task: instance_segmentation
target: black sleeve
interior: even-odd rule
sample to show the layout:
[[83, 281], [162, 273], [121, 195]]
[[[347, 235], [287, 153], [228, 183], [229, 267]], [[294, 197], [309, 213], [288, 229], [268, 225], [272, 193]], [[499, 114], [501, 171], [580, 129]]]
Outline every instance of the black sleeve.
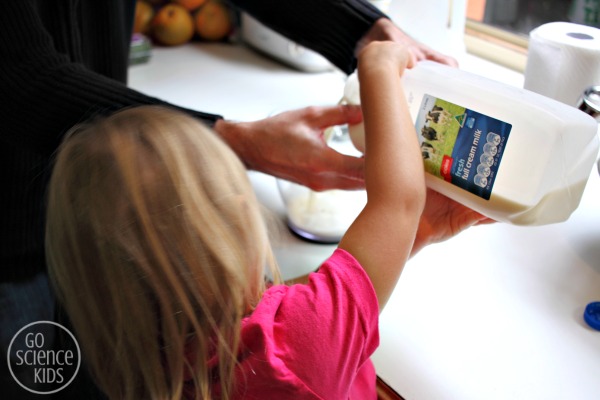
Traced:
[[352, 72], [356, 68], [355, 48], [357, 43], [371, 27], [377, 19], [387, 16], [364, 0], [230, 0], [233, 4], [262, 22], [267, 26], [296, 42], [321, 54], [336, 66], [346, 73]]
[[[162, 101], [128, 88], [125, 83], [94, 72], [77, 60], [79, 45], [83, 50], [109, 53], [104, 55], [106, 64], [121, 62], [126, 75], [127, 54], [113, 61], [111, 52], [104, 48], [87, 49], [78, 42], [82, 38], [61, 41], [49, 33], [40, 14], [46, 0], [2, 0], [3, 9], [0, 16], [0, 141], [31, 149], [43, 155], [51, 154], [59, 143], [63, 134], [74, 125], [92, 116], [131, 106], [147, 104], [168, 104]], [[101, 0], [112, 5], [110, 11], [114, 16], [90, 23], [107, 32], [111, 29], [121, 29], [120, 39], [128, 45], [131, 33], [126, 31], [128, 24], [123, 24], [124, 9], [118, 9], [127, 2], [121, 0]], [[63, 0], [50, 2], [59, 8], [50, 12], [61, 13], [72, 13], [73, 9], [65, 6], [84, 2]], [[211, 125], [221, 116], [186, 110]], [[60, 29], [72, 29], [76, 24], [65, 23]], [[88, 35], [93, 26], [86, 26]], [[76, 37], [65, 33], [63, 37]]]

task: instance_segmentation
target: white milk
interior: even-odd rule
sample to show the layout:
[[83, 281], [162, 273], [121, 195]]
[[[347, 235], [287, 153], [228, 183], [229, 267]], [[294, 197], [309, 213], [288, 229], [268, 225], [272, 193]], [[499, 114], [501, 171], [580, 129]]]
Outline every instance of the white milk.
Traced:
[[[426, 60], [404, 73], [403, 81], [410, 110], [421, 146], [429, 187], [493, 219], [518, 225], [541, 225], [565, 221], [578, 206], [588, 178], [597, 158], [599, 143], [597, 134], [598, 124], [592, 117], [574, 108], [532, 92], [507, 85], [463, 71]], [[360, 103], [357, 77], [353, 75], [348, 80], [345, 90], [345, 101], [354, 104]], [[364, 151], [364, 128], [359, 125], [350, 127], [350, 135], [356, 147]]]
[[288, 199], [287, 210], [290, 228], [300, 235], [314, 240], [328, 242], [338, 242], [366, 204], [366, 191], [351, 191], [331, 190], [323, 192], [317, 192], [306, 190]]

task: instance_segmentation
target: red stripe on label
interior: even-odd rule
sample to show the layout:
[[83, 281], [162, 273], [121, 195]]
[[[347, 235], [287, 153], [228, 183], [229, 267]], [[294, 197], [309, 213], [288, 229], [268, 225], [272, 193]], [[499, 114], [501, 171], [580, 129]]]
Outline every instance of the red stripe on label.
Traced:
[[440, 173], [442, 177], [443, 177], [445, 181], [451, 182], [451, 169], [453, 162], [453, 158], [450, 157], [444, 154], [440, 168]]

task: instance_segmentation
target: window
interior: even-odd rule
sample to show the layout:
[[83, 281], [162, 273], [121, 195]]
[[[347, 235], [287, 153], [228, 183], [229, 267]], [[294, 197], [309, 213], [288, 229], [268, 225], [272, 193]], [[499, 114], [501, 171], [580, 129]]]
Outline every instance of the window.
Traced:
[[519, 71], [524, 71], [526, 63], [527, 48], [529, 32], [538, 26], [552, 21], [564, 21], [593, 26], [600, 27], [600, 0], [467, 0], [466, 43], [468, 50], [472, 53]]

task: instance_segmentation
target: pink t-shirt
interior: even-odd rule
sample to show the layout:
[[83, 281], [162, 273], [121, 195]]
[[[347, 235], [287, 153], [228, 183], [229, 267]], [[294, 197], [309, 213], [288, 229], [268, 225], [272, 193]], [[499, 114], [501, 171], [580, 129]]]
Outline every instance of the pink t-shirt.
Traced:
[[378, 302], [370, 280], [356, 259], [346, 251], [337, 249], [331, 257], [323, 263], [318, 272], [310, 274], [309, 283], [290, 286], [277, 285], [268, 289], [253, 313], [242, 321], [242, 342], [244, 347], [236, 377], [237, 398], [250, 399], [322, 399], [331, 400], [358, 399], [363, 400], [376, 399], [376, 376], [370, 357], [379, 344], [378, 321]]

